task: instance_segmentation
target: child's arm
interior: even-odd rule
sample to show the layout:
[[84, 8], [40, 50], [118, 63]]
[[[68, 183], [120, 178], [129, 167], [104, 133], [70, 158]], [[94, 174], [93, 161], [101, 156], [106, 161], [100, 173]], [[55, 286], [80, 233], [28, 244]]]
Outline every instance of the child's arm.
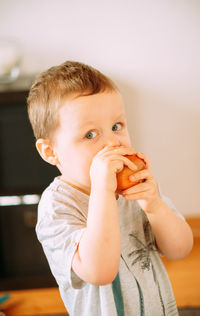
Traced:
[[122, 170], [124, 165], [128, 165], [130, 169], [135, 169], [135, 165], [122, 155], [133, 155], [133, 149], [129, 149], [121, 146], [122, 147], [106, 147], [95, 156], [90, 170], [91, 180], [91, 190], [88, 213], [87, 227], [82, 237], [72, 263], [72, 269], [79, 277], [85, 281], [93, 284], [100, 285], [111, 283], [116, 276], [119, 268], [121, 249], [121, 242], [120, 229], [117, 204], [115, 193], [117, 185], [116, 177], [116, 173]]
[[183, 220], [173, 211], [167, 206], [163, 200], [159, 199], [152, 208], [152, 212], [147, 212], [147, 216], [150, 222], [153, 231], [155, 236], [157, 245], [161, 252], [169, 258], [172, 259], [182, 259], [188, 255], [192, 248], [193, 244], [193, 237], [192, 232], [188, 224]]
[[157, 245], [161, 252], [169, 258], [174, 259], [181, 259], [188, 255], [192, 248], [193, 244], [193, 237], [192, 232], [188, 224], [179, 217], [176, 213], [172, 211], [160, 197], [155, 179], [150, 170], [150, 165], [148, 160], [144, 154], [136, 154], [140, 157], [145, 160], [147, 168], [134, 174], [134, 180], [145, 180], [145, 181], [122, 192], [126, 200], [137, 200], [143, 210], [145, 211], [151, 225], [156, 241]]

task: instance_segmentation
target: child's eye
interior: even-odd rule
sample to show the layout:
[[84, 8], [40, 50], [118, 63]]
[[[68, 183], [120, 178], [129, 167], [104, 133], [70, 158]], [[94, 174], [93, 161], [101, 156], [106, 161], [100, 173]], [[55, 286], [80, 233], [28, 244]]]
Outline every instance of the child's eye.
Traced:
[[117, 131], [121, 129], [122, 128], [122, 124], [121, 123], [117, 123], [113, 125], [112, 129], [113, 131]]
[[98, 134], [94, 131], [91, 131], [87, 133], [85, 137], [88, 139], [92, 139], [96, 137], [97, 135]]

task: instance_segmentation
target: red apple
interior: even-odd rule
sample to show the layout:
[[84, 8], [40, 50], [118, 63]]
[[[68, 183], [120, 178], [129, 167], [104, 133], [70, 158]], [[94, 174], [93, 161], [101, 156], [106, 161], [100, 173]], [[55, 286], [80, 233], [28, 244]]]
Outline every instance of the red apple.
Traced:
[[126, 157], [132, 161], [137, 167], [137, 170], [134, 171], [125, 166], [122, 171], [120, 171], [117, 175], [117, 191], [119, 192], [123, 190], [127, 189], [139, 183], [141, 181], [130, 181], [129, 178], [132, 174], [145, 168], [145, 162], [140, 158], [135, 155], [127, 155], [124, 157]]

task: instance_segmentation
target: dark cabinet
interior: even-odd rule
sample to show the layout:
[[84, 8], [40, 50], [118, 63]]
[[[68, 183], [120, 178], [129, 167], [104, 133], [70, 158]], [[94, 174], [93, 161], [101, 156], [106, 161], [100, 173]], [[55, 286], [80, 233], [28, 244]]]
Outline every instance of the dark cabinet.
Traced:
[[[30, 124], [28, 120], [26, 100], [31, 82], [31, 78], [21, 78], [15, 84], [8, 86], [0, 87], [0, 290], [37, 287], [41, 287], [56, 286], [55, 280], [51, 274], [46, 258], [43, 253], [41, 246], [36, 237], [35, 230], [35, 225], [37, 217], [37, 203], [24, 203], [23, 197], [30, 195], [39, 196], [42, 192], [59, 172], [56, 168], [44, 162], [36, 151], [34, 138]], [[19, 203], [12, 204], [12, 196], [19, 199]], [[11, 202], [5, 203], [5, 195]]]
[[56, 286], [56, 282], [51, 274], [47, 261], [40, 244], [37, 239], [35, 232], [35, 226], [37, 215], [37, 205], [13, 205], [8, 206], [0, 206], [0, 249], [1, 253], [0, 266], [0, 290], [5, 290], [25, 288], [34, 288]]
[[4, 195], [36, 193], [40, 194], [44, 189], [52, 180], [54, 176], [58, 175], [58, 172], [56, 168], [48, 164], [41, 159], [35, 148], [35, 141], [31, 127], [28, 119], [26, 99], [28, 95], [28, 88], [22, 90], [23, 86], [19, 89], [15, 90], [10, 88], [10, 90], [0, 91], [0, 195]]

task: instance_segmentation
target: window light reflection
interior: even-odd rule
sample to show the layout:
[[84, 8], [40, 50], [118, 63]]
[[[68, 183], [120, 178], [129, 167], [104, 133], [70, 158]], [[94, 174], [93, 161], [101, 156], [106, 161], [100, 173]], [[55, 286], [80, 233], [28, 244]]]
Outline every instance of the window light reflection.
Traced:
[[11, 196], [0, 196], [0, 206], [6, 206], [21, 205], [25, 205], [38, 204], [38, 203], [40, 199], [40, 195], [35, 194], [31, 194], [29, 195]]

